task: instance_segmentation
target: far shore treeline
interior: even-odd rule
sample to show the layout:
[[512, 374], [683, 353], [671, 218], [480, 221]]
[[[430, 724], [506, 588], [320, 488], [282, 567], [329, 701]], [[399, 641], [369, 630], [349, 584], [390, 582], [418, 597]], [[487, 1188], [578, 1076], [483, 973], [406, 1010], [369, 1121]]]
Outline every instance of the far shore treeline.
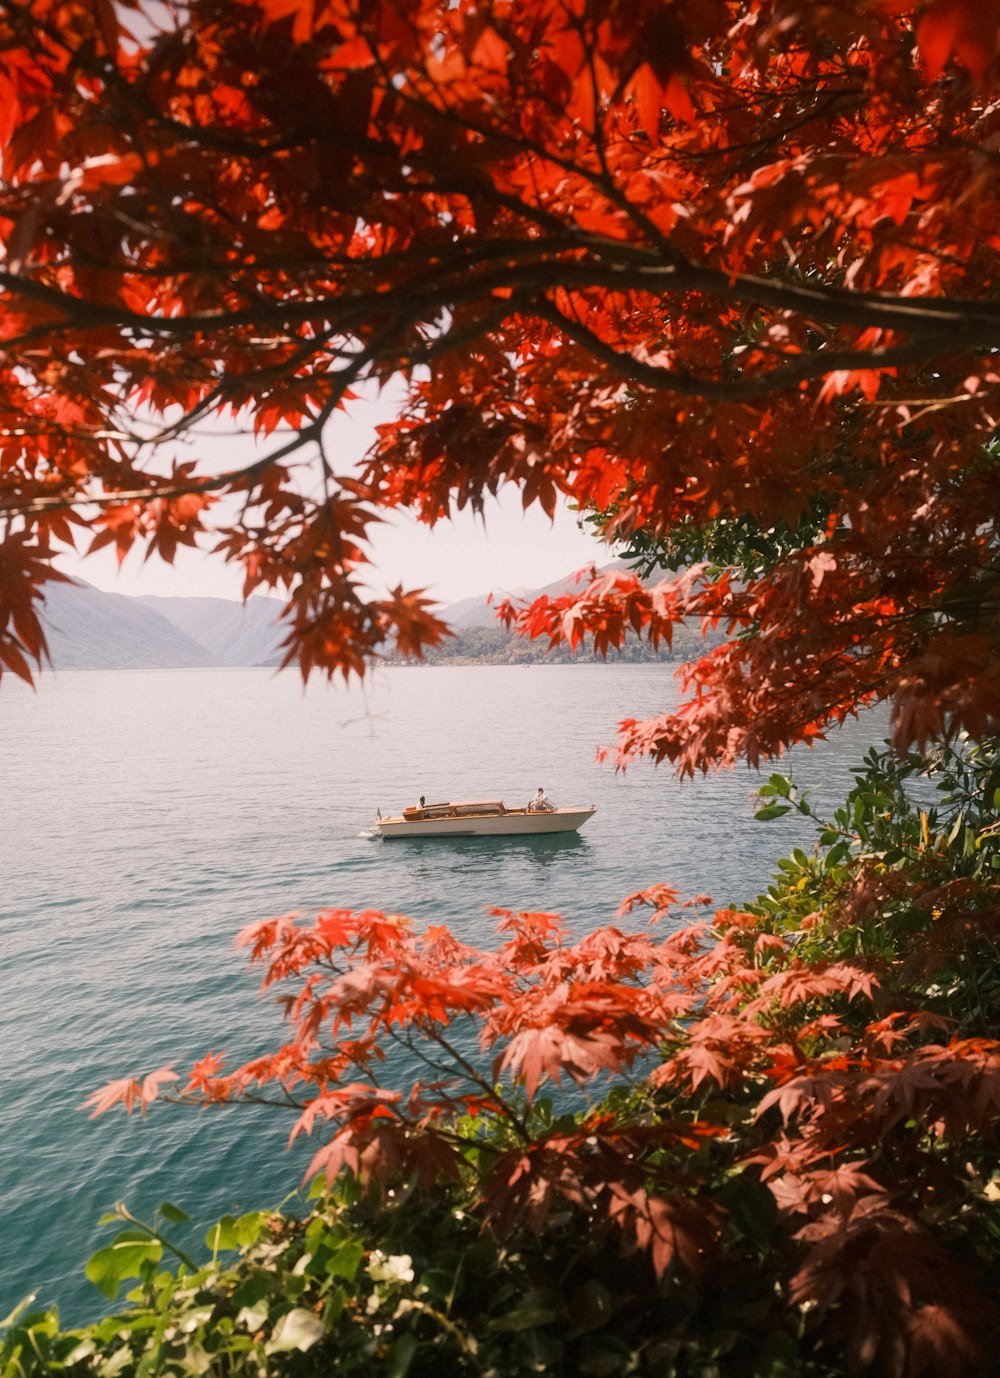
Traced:
[[458, 666], [480, 664], [496, 665], [565, 664], [586, 662], [638, 664], [688, 660], [712, 643], [711, 638], [703, 638], [697, 628], [676, 628], [672, 647], [654, 647], [636, 635], [630, 634], [621, 648], [611, 651], [606, 657], [596, 652], [588, 644], [573, 651], [564, 644], [549, 650], [544, 641], [531, 641], [498, 625], [494, 627], [478, 627], [458, 632], [455, 636], [430, 652], [420, 661], [394, 653], [387, 656], [384, 663], [391, 665], [447, 665]]

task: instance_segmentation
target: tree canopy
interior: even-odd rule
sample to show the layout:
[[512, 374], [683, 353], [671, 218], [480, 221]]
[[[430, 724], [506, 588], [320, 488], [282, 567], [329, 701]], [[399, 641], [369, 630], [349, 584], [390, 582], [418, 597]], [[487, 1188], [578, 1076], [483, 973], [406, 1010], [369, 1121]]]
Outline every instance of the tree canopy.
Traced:
[[[0, 243], [0, 532], [0, 667], [27, 677], [45, 652], [37, 611], [55, 552], [73, 542], [171, 558], [179, 545], [206, 541], [244, 570], [246, 591], [275, 587], [289, 596], [287, 655], [308, 671], [357, 673], [388, 638], [414, 653], [445, 634], [419, 589], [375, 597], [365, 588], [367, 533], [382, 511], [404, 504], [431, 524], [510, 483], [550, 514], [561, 498], [608, 514], [607, 534], [628, 539], [724, 521], [803, 534], [751, 578], [688, 575], [646, 594], [626, 575], [514, 618], [533, 633], [614, 645], [629, 624], [666, 639], [679, 617], [703, 617], [737, 634], [689, 671], [690, 702], [677, 714], [625, 727], [621, 751], [670, 758], [683, 770], [772, 753], [877, 698], [893, 700], [898, 741], [922, 741], [954, 724], [982, 734], [997, 710], [996, 451], [1000, 167], [996, 5], [973, 1], [814, 0], [253, 0], [117, 5], [105, 0], [0, 3]], [[359, 470], [344, 465], [326, 443], [325, 424], [357, 391], [401, 379], [406, 400]], [[239, 419], [254, 436], [239, 467], [219, 472], [196, 431], [209, 418]]]
[[[276, 1099], [322, 1140], [314, 1165], [331, 1179], [324, 1213], [304, 1225], [229, 1222], [225, 1236], [250, 1251], [230, 1273], [181, 1260], [179, 1280], [160, 1273], [162, 1227], [142, 1227], [95, 1256], [90, 1273], [108, 1292], [137, 1275], [144, 1310], [67, 1337], [50, 1313], [14, 1318], [0, 1353], [3, 1375], [143, 1371], [248, 1373], [329, 1371], [508, 1372], [955, 1375], [997, 1372], [998, 884], [1000, 589], [997, 564], [1000, 190], [1000, 0], [133, 0], [0, 0], [0, 670], [30, 678], [46, 654], [39, 606], [59, 551], [79, 543], [172, 560], [179, 545], [204, 543], [244, 570], [244, 588], [285, 592], [288, 660], [309, 672], [357, 674], [390, 642], [415, 655], [447, 635], [423, 590], [369, 591], [371, 525], [398, 506], [433, 524], [511, 484], [548, 514], [568, 500], [647, 565], [685, 566], [651, 588], [629, 573], [594, 574], [573, 594], [500, 613], [531, 635], [608, 650], [633, 630], [659, 646], [693, 618], [729, 634], [686, 670], [687, 701], [671, 715], [621, 724], [620, 759], [643, 753], [686, 772], [772, 755], [874, 701], [891, 700], [897, 745], [970, 734], [930, 755], [872, 756], [830, 819], [775, 773], [761, 789], [763, 819], [797, 809], [818, 822], [817, 849], [785, 858], [769, 894], [683, 929], [675, 892], [657, 885], [627, 900], [673, 922], [665, 938], [607, 928], [572, 942], [551, 914], [507, 914], [495, 953], [375, 911], [265, 920], [243, 935], [270, 986], [287, 989], [288, 1042], [235, 1068], [210, 1052], [183, 1078], [169, 1067], [122, 1079], [94, 1098], [95, 1107]], [[392, 383], [405, 399], [359, 467], [334, 451], [327, 423], [358, 396]], [[246, 428], [246, 459], [222, 472], [201, 433], [220, 421]], [[591, 1087], [608, 1073], [616, 1086], [579, 1114], [547, 1102], [546, 1083]], [[421, 1074], [407, 1093], [377, 1075], [387, 1044], [418, 1055]], [[458, 1279], [474, 1226], [478, 1262]]]

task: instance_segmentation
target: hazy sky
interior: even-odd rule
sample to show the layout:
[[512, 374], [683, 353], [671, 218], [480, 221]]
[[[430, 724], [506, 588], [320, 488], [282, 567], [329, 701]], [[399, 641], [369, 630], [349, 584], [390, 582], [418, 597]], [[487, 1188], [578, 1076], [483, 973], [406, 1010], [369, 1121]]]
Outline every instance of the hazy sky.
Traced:
[[[445, 605], [465, 597], [522, 587], [533, 588], [550, 583], [592, 562], [607, 563], [612, 555], [591, 536], [579, 530], [575, 515], [563, 509], [551, 523], [540, 510], [522, 511], [519, 492], [511, 487], [499, 500], [488, 502], [485, 523], [466, 511], [430, 529], [403, 513], [373, 528], [373, 586], [380, 592], [399, 583], [409, 588], [424, 587]], [[133, 551], [119, 570], [115, 554], [107, 549], [88, 559], [63, 558], [58, 562], [65, 571], [103, 589], [126, 594], [150, 593], [170, 596], [241, 597], [241, 572], [206, 554], [181, 549], [172, 567], [155, 558], [144, 564], [141, 552]], [[336, 468], [348, 471], [370, 446], [376, 425], [392, 416], [393, 400], [371, 401], [360, 398], [351, 411], [333, 423], [330, 447]], [[194, 458], [202, 446], [214, 469], [244, 462], [254, 442], [211, 435], [189, 441], [181, 457]]]

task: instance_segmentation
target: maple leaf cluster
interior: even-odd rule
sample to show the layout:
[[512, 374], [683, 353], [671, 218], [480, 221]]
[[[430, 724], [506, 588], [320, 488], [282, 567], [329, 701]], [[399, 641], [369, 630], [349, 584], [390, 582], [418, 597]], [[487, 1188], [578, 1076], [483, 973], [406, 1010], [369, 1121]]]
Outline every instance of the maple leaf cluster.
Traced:
[[[683, 772], [811, 739], [867, 701], [892, 699], [898, 740], [925, 742], [954, 724], [981, 735], [997, 715], [996, 450], [998, 33], [996, 6], [967, 0], [819, 5], [791, 0], [412, 0], [396, 3], [194, 0], [184, 7], [31, 0], [1, 5], [0, 369], [1, 668], [26, 676], [46, 651], [36, 614], [50, 554], [80, 541], [171, 558], [179, 545], [205, 541], [244, 570], [246, 592], [274, 588], [288, 597], [286, 656], [306, 672], [357, 674], [388, 643], [417, 655], [447, 633], [418, 589], [373, 599], [366, 578], [371, 524], [400, 505], [432, 524], [511, 485], [550, 515], [564, 499], [604, 514], [608, 539], [657, 538], [723, 521], [802, 531], [802, 543], [755, 577], [663, 587], [649, 604], [628, 584], [581, 590], [576, 605], [515, 614], [522, 629], [613, 650], [627, 625], [661, 640], [680, 616], [721, 623], [735, 639], [691, 668], [685, 709], [623, 730], [621, 752], [673, 759]], [[360, 469], [331, 454], [327, 422], [358, 395], [392, 380], [405, 399]], [[205, 452], [198, 427], [213, 419], [248, 431], [245, 460], [226, 469]], [[801, 518], [820, 509], [829, 520], [810, 534]]]
[[[311, 972], [289, 1005], [296, 1031], [292, 1042], [231, 1072], [215, 1054], [195, 1064], [185, 1084], [171, 1070], [113, 1084], [93, 1098], [96, 1113], [120, 1102], [128, 1109], [160, 1099], [202, 1104], [236, 1100], [300, 1106], [293, 1134], [327, 1131], [308, 1172], [348, 1173], [385, 1191], [406, 1182], [430, 1191], [468, 1179], [470, 1152], [478, 1159], [475, 1206], [485, 1226], [503, 1239], [523, 1228], [542, 1236], [571, 1212], [593, 1247], [643, 1253], [664, 1285], [720, 1267], [739, 1245], [737, 1221], [718, 1180], [738, 1178], [749, 1198], [769, 1193], [777, 1225], [772, 1243], [791, 1301], [815, 1311], [815, 1341], [857, 1350], [858, 1366], [891, 1353], [933, 1355], [941, 1373], [959, 1372], [946, 1353], [956, 1339], [961, 1360], [983, 1359], [985, 1330], [996, 1322], [996, 1302], [958, 1242], [939, 1229], [923, 1195], [936, 1191], [942, 1213], [976, 1190], [958, 1160], [989, 1161], [1000, 1102], [1000, 1043], [982, 1038], [913, 1044], [911, 1020], [872, 1018], [872, 974], [850, 965], [774, 967], [785, 943], [768, 944], [769, 964], [747, 915], [717, 914], [712, 942], [684, 930], [660, 942], [607, 929], [576, 945], [537, 941], [537, 915], [510, 916], [513, 938], [492, 953], [474, 952], [439, 934], [419, 941], [396, 917], [323, 913], [310, 928], [287, 919], [256, 927], [250, 936], [268, 961], [268, 981], [279, 971]], [[627, 1113], [597, 1109], [546, 1129], [532, 1109], [541, 1083], [621, 1072], [664, 1041], [674, 1047]], [[868, 1012], [862, 1041], [847, 1054], [830, 1053], [846, 1022], [830, 1010], [856, 999]], [[392, 1048], [404, 1048], [424, 1064], [427, 1076], [404, 1091], [391, 1085]], [[487, 1060], [477, 1058], [456, 1026], [474, 1010]], [[731, 991], [754, 988], [753, 1014], [774, 1011], [772, 1027], [740, 1009]], [[752, 1126], [734, 1138], [733, 1106]], [[329, 1043], [325, 1035], [338, 1028], [354, 1031]], [[509, 1079], [516, 1071], [523, 1095], [513, 1095]], [[732, 1097], [720, 1119], [720, 1087]], [[921, 1371], [902, 1362], [886, 1371]], [[484, 1135], [484, 1116], [500, 1127]], [[692, 1021], [681, 1038], [679, 1017]]]

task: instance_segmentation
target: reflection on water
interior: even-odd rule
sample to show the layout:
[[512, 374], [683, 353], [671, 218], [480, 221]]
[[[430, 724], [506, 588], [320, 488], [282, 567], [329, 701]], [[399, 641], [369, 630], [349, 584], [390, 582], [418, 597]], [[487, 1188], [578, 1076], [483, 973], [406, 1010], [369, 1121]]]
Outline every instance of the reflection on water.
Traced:
[[470, 874], [491, 871], [501, 859], [505, 864], [525, 862], [543, 869], [572, 853], [587, 849], [587, 840], [577, 832], [531, 836], [477, 836], [446, 838], [420, 837], [383, 840], [381, 845], [400, 851], [404, 849], [409, 856], [426, 862], [433, 868], [440, 866], [462, 870]]

